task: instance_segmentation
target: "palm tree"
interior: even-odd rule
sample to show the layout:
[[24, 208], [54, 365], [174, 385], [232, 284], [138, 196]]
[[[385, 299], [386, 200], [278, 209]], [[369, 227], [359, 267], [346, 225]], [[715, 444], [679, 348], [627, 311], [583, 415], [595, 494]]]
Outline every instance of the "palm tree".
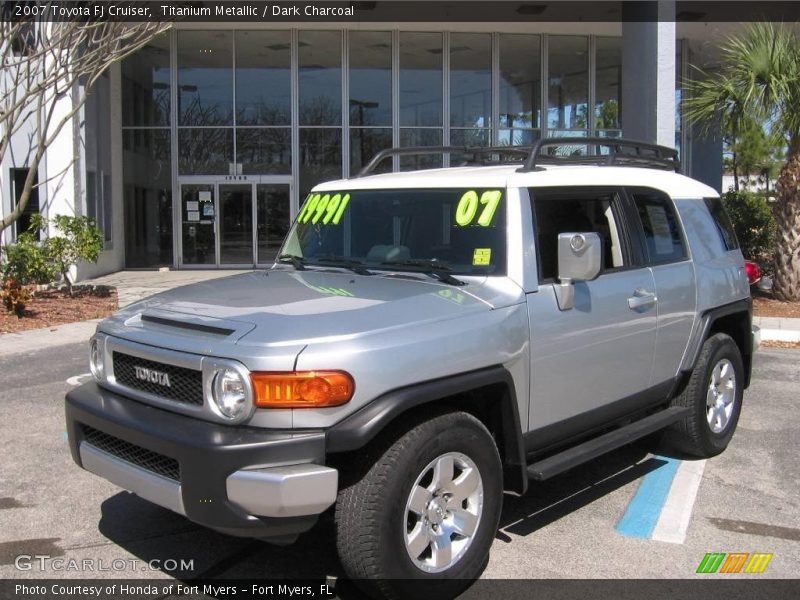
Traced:
[[721, 60], [718, 70], [708, 73], [698, 69], [703, 77], [685, 84], [689, 97], [686, 103], [686, 117], [707, 131], [725, 119], [731, 119], [731, 123], [741, 123], [745, 116], [767, 123], [774, 134], [780, 135], [787, 150], [785, 163], [780, 172], [776, 185], [777, 200], [774, 208], [778, 237], [775, 259], [774, 293], [776, 298], [787, 301], [800, 301], [800, 43], [793, 28], [784, 24], [757, 23], [749, 25], [742, 33], [730, 37], [721, 48]]

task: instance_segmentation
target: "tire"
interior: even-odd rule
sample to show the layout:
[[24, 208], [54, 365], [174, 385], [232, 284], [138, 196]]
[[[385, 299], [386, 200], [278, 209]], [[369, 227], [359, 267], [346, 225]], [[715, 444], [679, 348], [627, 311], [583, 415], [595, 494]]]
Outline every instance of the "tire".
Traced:
[[[718, 333], [707, 339], [704, 343], [698, 360], [683, 391], [671, 402], [673, 406], [689, 407], [691, 411], [685, 418], [672, 426], [667, 432], [667, 441], [676, 448], [697, 457], [708, 458], [719, 454], [726, 449], [735, 431], [741, 411], [743, 393], [744, 373], [742, 357], [735, 342], [726, 334]], [[716, 409], [711, 410], [711, 402]]]
[[346, 574], [372, 596], [384, 598], [452, 598], [462, 592], [485, 568], [490, 548], [497, 530], [502, 504], [502, 465], [493, 437], [480, 421], [468, 413], [454, 412], [434, 417], [407, 430], [387, 448], [366, 454], [364, 475], [340, 491], [335, 510], [338, 555]]

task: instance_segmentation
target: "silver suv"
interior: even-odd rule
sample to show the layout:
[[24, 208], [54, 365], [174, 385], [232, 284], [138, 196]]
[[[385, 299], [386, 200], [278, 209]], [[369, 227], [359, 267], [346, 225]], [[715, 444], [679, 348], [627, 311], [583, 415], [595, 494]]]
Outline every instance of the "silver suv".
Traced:
[[[311, 528], [325, 510], [334, 512], [338, 551], [345, 572], [376, 596], [404, 597], [421, 581], [430, 596], [453, 597], [482, 572], [498, 525], [504, 490], [523, 495], [530, 485], [661, 429], [682, 451], [707, 458], [725, 450], [736, 428], [757, 342], [743, 257], [716, 191], [678, 173], [675, 150], [626, 140], [547, 139], [530, 148], [409, 148], [383, 151], [357, 177], [318, 185], [307, 197], [272, 268], [181, 288], [138, 302], [101, 323], [90, 345], [93, 381], [67, 394], [66, 415], [72, 455], [79, 466], [191, 520], [227, 534], [287, 542]], [[373, 175], [383, 161], [439, 153], [461, 167]]]

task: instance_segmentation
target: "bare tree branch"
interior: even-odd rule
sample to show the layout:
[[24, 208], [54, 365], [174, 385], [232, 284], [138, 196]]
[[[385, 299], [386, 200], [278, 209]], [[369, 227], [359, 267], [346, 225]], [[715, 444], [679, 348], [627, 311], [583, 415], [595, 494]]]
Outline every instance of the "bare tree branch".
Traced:
[[[171, 27], [170, 22], [147, 22], [143, 23], [72, 21], [48, 21], [46, 17], [28, 17], [20, 20], [11, 18], [14, 2], [4, 2], [0, 14], [0, 162], [11, 149], [12, 135], [32, 126], [31, 147], [24, 163], [16, 165], [29, 170], [16, 206], [0, 222], [0, 232], [4, 231], [24, 213], [36, 184], [37, 172], [46, 149], [58, 136], [84, 105], [95, 84], [107, 71], [110, 66], [138, 51]], [[53, 1], [25, 2], [39, 9], [39, 14], [50, 15]], [[62, 100], [68, 97], [72, 100], [66, 113], [60, 114]]]

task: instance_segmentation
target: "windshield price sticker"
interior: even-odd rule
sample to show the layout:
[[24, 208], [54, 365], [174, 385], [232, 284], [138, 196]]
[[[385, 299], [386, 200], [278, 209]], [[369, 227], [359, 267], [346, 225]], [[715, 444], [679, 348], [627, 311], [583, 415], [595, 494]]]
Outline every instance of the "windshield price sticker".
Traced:
[[[477, 225], [484, 227], [490, 226], [494, 217], [496, 211], [502, 197], [502, 191], [498, 190], [492, 190], [484, 191], [479, 197], [477, 191], [471, 190], [466, 192], [462, 195], [456, 208], [456, 213], [455, 217], [456, 223], [459, 227], [466, 227], [473, 224], [477, 214]], [[481, 207], [480, 214], [478, 214]]]
[[350, 193], [343, 194], [339, 193], [333, 194], [324, 194], [316, 193], [310, 195], [298, 216], [297, 222], [305, 224], [310, 222], [314, 224], [320, 223], [324, 225], [339, 225], [350, 199]]

